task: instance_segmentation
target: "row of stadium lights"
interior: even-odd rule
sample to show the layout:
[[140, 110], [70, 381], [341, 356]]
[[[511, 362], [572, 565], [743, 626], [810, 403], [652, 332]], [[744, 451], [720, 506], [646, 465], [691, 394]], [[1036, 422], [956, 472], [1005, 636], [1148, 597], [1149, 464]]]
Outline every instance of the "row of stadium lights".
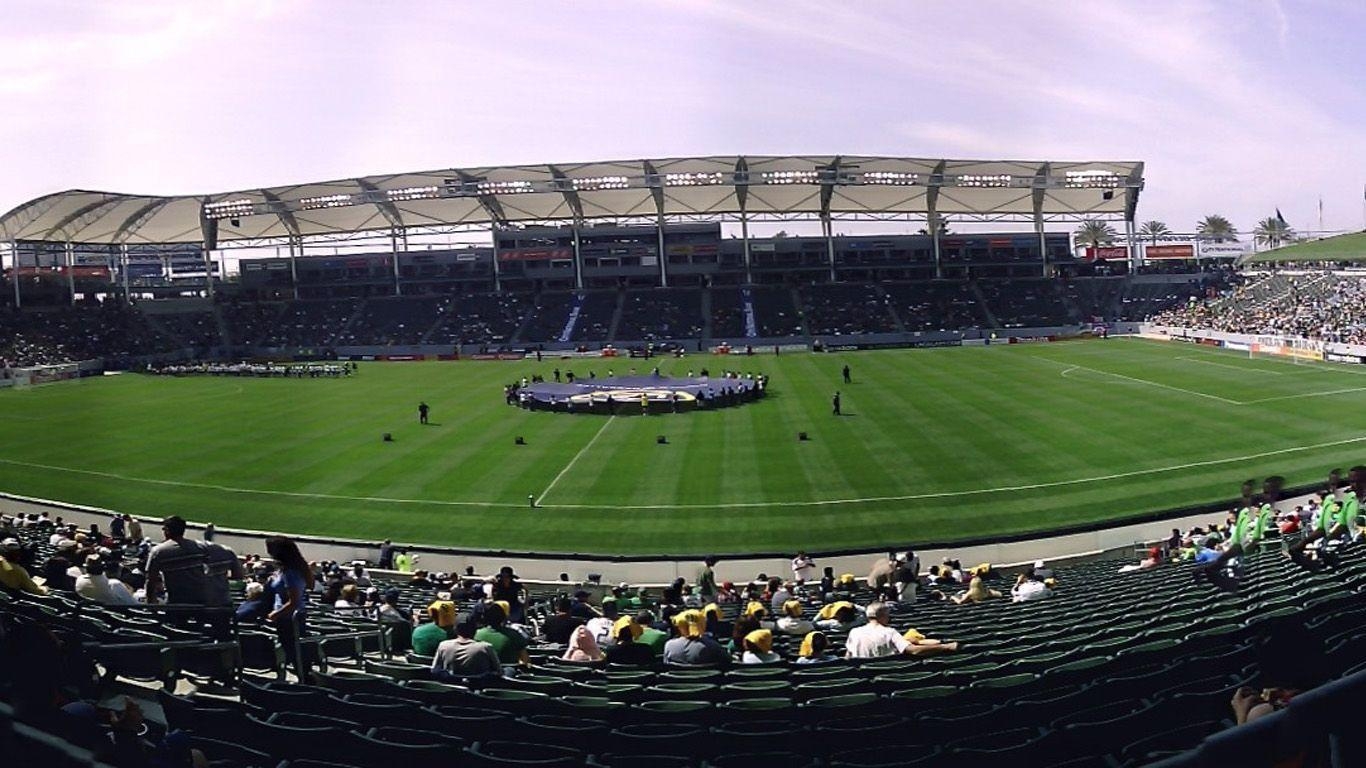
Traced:
[[[534, 193], [540, 191], [593, 191], [631, 188], [630, 178], [621, 175], [577, 178], [559, 178], [551, 181], [548, 188], [527, 180], [493, 180], [467, 181], [448, 179], [445, 186], [418, 186], [360, 194], [337, 194], [307, 197], [298, 201], [301, 209], [310, 210], [343, 207], [359, 203], [394, 202], [477, 195], [510, 195]], [[773, 171], [761, 173], [762, 183], [771, 185], [830, 183], [887, 186], [914, 186], [920, 184], [920, 174], [908, 172], [874, 171], [861, 174], [839, 173], [826, 169]], [[698, 172], [657, 174], [646, 177], [646, 187], [716, 186], [752, 183], [749, 173]], [[1019, 177], [1006, 174], [967, 174], [944, 177], [958, 187], [979, 188], [1032, 187], [1033, 177]], [[1073, 189], [1114, 189], [1123, 185], [1123, 177], [1111, 171], [1070, 171], [1065, 174], [1063, 187]], [[204, 216], [209, 219], [235, 219], [257, 213], [257, 204], [246, 198], [205, 204]], [[268, 204], [261, 207], [269, 211], [276, 207]]]

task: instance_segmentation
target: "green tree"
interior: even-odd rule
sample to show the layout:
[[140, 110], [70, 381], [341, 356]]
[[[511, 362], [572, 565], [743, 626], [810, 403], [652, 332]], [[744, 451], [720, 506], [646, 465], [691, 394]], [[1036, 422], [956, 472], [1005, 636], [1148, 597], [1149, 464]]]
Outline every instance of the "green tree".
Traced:
[[1256, 243], [1274, 249], [1294, 239], [1294, 231], [1283, 218], [1276, 216], [1266, 218], [1258, 222], [1253, 233]]
[[1212, 214], [1205, 217], [1197, 223], [1197, 234], [1203, 239], [1208, 239], [1217, 242], [1238, 242], [1238, 231], [1226, 217], [1216, 214]]
[[1151, 220], [1144, 223], [1140, 228], [1138, 232], [1141, 236], [1150, 239], [1155, 246], [1160, 238], [1171, 234], [1170, 230], [1164, 222], [1155, 220]]
[[1089, 219], [1082, 222], [1075, 233], [1079, 243], [1091, 247], [1098, 247], [1113, 243], [1116, 237], [1115, 229], [1107, 222], [1094, 219]]

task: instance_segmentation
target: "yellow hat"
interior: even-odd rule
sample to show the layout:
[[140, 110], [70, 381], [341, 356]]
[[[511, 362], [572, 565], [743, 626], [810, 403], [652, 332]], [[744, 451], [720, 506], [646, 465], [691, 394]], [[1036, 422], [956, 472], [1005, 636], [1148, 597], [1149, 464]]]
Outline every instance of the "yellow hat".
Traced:
[[813, 631], [805, 635], [801, 644], [799, 653], [802, 658], [809, 658], [814, 655], [815, 651], [814, 646], [814, 641], [817, 635], [824, 637], [823, 632]]
[[716, 603], [708, 603], [703, 609], [704, 618], [705, 617], [709, 619], [714, 617], [719, 622], [722, 618], [722, 611]]
[[689, 609], [676, 614], [674, 618], [674, 624], [681, 636], [695, 638], [702, 636], [705, 631], [705, 618], [701, 611], [694, 609]]
[[840, 574], [838, 581], [841, 585], [847, 585], [855, 583], [856, 577], [851, 573]]
[[643, 627], [635, 621], [634, 617], [629, 616], [625, 616], [618, 619], [613, 625], [613, 638], [619, 638], [623, 629], [629, 628], [632, 636], [632, 640], [638, 639], [643, 632]]
[[789, 600], [784, 602], [782, 607], [785, 615], [789, 617], [797, 618], [803, 615], [803, 607], [801, 602], [797, 600]]
[[818, 619], [825, 620], [833, 619], [838, 612], [843, 608], [855, 608], [854, 604], [848, 601], [838, 601], [826, 605], [821, 608], [818, 614]]
[[745, 642], [757, 648], [760, 653], [767, 653], [771, 652], [773, 643], [773, 635], [771, 631], [766, 629], [760, 629], [748, 633], [744, 638]]
[[908, 641], [914, 643], [924, 640], [926, 636], [919, 632], [913, 628], [909, 628], [903, 634], [903, 638]]
[[431, 602], [427, 608], [428, 614], [437, 625], [444, 627], [449, 627], [454, 626], [456, 615], [456, 606], [454, 602], [450, 601], [439, 601]]
[[757, 618], [762, 618], [767, 612], [767, 610], [763, 603], [758, 601], [750, 601], [746, 607], [744, 615], [747, 616]]
[[503, 600], [496, 600], [492, 602], [501, 608], [505, 617], [511, 618], [510, 602]]

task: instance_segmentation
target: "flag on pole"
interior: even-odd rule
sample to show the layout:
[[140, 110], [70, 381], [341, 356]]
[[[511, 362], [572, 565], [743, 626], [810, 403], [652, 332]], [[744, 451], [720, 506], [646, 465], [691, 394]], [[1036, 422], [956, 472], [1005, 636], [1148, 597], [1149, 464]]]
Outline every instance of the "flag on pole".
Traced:
[[1288, 225], [1288, 222], [1284, 218], [1278, 207], [1276, 209], [1276, 218], [1279, 224], [1284, 225]]

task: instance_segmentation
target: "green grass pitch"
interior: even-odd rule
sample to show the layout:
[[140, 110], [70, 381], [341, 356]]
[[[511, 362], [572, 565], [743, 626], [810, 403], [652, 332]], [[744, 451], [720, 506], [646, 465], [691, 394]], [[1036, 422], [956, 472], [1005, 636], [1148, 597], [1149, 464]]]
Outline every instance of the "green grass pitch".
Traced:
[[[0, 393], [0, 490], [156, 516], [174, 513], [219, 526], [517, 551], [622, 554], [684, 554], [831, 549], [959, 540], [1048, 529], [1232, 497], [1243, 479], [1279, 473], [1293, 483], [1318, 481], [1331, 467], [1357, 464], [1366, 451], [1366, 369], [1258, 358], [1189, 345], [1115, 339], [1068, 343], [742, 358], [699, 357], [657, 360], [665, 375], [730, 365], [771, 375], [770, 396], [761, 402], [716, 412], [616, 418], [527, 412], [503, 404], [501, 386], [517, 377], [560, 367], [582, 375], [647, 366], [645, 361], [363, 363], [358, 376], [345, 380], [178, 379], [123, 375]], [[417, 424], [418, 401], [431, 403], [433, 426]], [[829, 397], [842, 389], [846, 416], [832, 416]], [[839, 382], [844, 363], [852, 367], [854, 384]]]

